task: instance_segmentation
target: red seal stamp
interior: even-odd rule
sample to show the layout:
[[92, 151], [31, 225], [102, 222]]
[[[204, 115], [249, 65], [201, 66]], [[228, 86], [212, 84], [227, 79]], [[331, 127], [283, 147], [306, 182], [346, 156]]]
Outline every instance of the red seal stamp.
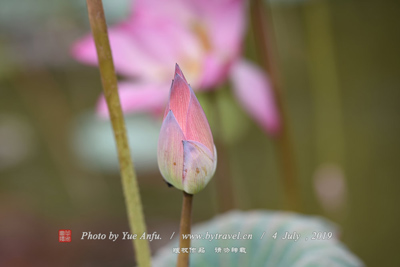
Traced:
[[71, 230], [63, 229], [61, 230], [59, 230], [59, 242], [71, 242]]

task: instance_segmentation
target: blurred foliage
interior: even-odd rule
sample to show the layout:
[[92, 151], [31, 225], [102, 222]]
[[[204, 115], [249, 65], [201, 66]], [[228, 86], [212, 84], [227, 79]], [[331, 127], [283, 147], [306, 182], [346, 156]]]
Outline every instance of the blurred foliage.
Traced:
[[[94, 114], [94, 109], [92, 111], [82, 115], [78, 120], [74, 129], [73, 145], [75, 152], [80, 158], [82, 162], [82, 167], [92, 168], [93, 170], [106, 172], [119, 173], [119, 165], [115, 142], [110, 121], [101, 119]], [[139, 174], [149, 172], [157, 171], [157, 146], [159, 131], [161, 126], [161, 122], [149, 116], [141, 115], [128, 115], [125, 119], [129, 142], [131, 150], [133, 161]]]
[[[61, 2], [54, 2], [45, 0], [29, 1], [25, 1], [21, 5], [21, 1], [3, 0], [0, 3], [0, 21], [4, 28], [11, 28], [19, 26], [20, 24], [15, 25], [15, 22], [21, 23], [20, 18], [24, 18], [24, 22], [25, 26], [33, 28], [39, 23], [45, 23], [50, 19], [60, 17], [65, 17], [66, 14], [74, 14], [74, 18], [81, 20], [89, 25], [87, 21], [87, 16], [86, 1], [76, 0]], [[122, 19], [127, 17], [131, 4], [131, 0], [114, 0], [112, 1], [104, 1], [103, 4], [106, 14], [108, 23], [114, 23], [119, 21]]]
[[[400, 60], [398, 31], [400, 3], [395, 1], [296, 1], [296, 4], [273, 4], [273, 13], [288, 112], [295, 149], [305, 213], [325, 215], [341, 225], [343, 242], [369, 266], [396, 266], [400, 264], [396, 243], [400, 236], [400, 216], [397, 210], [400, 169], [398, 162], [400, 147], [399, 136]], [[73, 129], [86, 134], [91, 124], [76, 128], [76, 121], [81, 119], [88, 110], [93, 110], [101, 90], [98, 69], [75, 63], [69, 56], [69, 46], [79, 37], [89, 32], [84, 1], [21, 1], [1, 0], [0, 5], [0, 138], [0, 207], [0, 266], [42, 266], [44, 261], [49, 265], [65, 266], [78, 265], [132, 265], [131, 242], [78, 242], [81, 231], [104, 232], [128, 231], [120, 181], [117, 173], [105, 173], [89, 170], [73, 150]], [[227, 87], [215, 97], [199, 96], [208, 113], [213, 114], [216, 107], [221, 110], [222, 122], [208, 114], [213, 129], [222, 131], [226, 137], [227, 156], [236, 194], [235, 207], [243, 209], [282, 209], [282, 192], [275, 154], [274, 140], [268, 137], [240, 111]], [[138, 175], [149, 231], [156, 231], [167, 235], [176, 230], [180, 212], [181, 194], [176, 190], [167, 187], [154, 167], [154, 171]], [[328, 7], [330, 19], [326, 25], [330, 39], [328, 52], [334, 59], [335, 78], [338, 100], [332, 107], [331, 98], [317, 90], [312, 66], [319, 51], [312, 51], [311, 46], [321, 47], [321, 34], [313, 34], [316, 27], [309, 22], [318, 20], [318, 6], [321, 2]], [[343, 210], [332, 213], [322, 208], [314, 188], [314, 177], [326, 163], [336, 166], [343, 177], [347, 194]], [[194, 222], [206, 220], [218, 213], [215, 177], [206, 189], [196, 197], [194, 205]], [[109, 24], [124, 18], [127, 10], [126, 1], [104, 1]], [[73, 242], [62, 247], [57, 241], [57, 231], [62, 228], [73, 229]], [[249, 31], [244, 49], [250, 59], [258, 62], [251, 31]], [[98, 148], [111, 144], [111, 140], [98, 142], [94, 137], [78, 145], [80, 150], [98, 144]], [[340, 109], [341, 117], [342, 136], [337, 136], [338, 127], [332, 127], [331, 114], [337, 114], [335, 109]], [[95, 155], [105, 162], [103, 168], [116, 163], [111, 151], [105, 156]], [[327, 57], [321, 55], [319, 65], [326, 76]], [[151, 243], [154, 252], [168, 240]], [[108, 126], [96, 124], [92, 119], [92, 131]], [[320, 99], [328, 101], [326, 105], [318, 105]], [[139, 126], [153, 129], [157, 126]]]
[[228, 144], [234, 143], [242, 138], [248, 129], [249, 125], [249, 117], [244, 114], [236, 100], [227, 87], [228, 86], [223, 86], [219, 89], [208, 93], [198, 93], [197, 96], [203, 108], [212, 129], [214, 138]]

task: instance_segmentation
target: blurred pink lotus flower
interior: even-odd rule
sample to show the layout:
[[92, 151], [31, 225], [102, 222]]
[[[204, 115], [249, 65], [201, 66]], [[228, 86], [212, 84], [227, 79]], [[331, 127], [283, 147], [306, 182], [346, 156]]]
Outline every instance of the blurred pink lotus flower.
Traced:
[[213, 176], [216, 169], [217, 159], [216, 151], [211, 130], [204, 112], [193, 91], [187, 82], [183, 74], [178, 65], [176, 65], [174, 79], [172, 84], [168, 101], [159, 137], [157, 158], [160, 171], [166, 181], [177, 188], [191, 194], [197, 193], [205, 187]]
[[[109, 34], [116, 71], [129, 79], [119, 83], [119, 88], [122, 107], [125, 112], [161, 112], [168, 98], [168, 91], [171, 74], [171, 66], [177, 62], [185, 71], [192, 86], [198, 90], [211, 90], [231, 78], [235, 94], [243, 107], [264, 129], [273, 134], [277, 133], [280, 128], [279, 116], [268, 79], [259, 68], [241, 57], [241, 49], [242, 41], [245, 31], [246, 12], [244, 0], [193, 0], [189, 1], [179, 0], [164, 1], [160, 0], [138, 0], [134, 2], [131, 15], [128, 19], [109, 29]], [[72, 51], [73, 56], [81, 62], [94, 65], [98, 64], [93, 38], [89, 35], [74, 44]], [[104, 117], [108, 117], [108, 110], [103, 95], [98, 102], [97, 109], [99, 114]]]

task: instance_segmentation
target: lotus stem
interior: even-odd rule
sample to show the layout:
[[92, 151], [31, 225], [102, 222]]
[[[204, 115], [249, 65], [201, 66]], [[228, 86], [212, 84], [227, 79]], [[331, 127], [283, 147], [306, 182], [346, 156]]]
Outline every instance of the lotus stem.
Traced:
[[266, 9], [261, 0], [253, 0], [251, 3], [251, 13], [252, 25], [257, 48], [261, 56], [263, 65], [270, 78], [271, 84], [274, 92], [275, 98], [281, 119], [281, 130], [276, 139], [276, 144], [279, 158], [285, 198], [285, 205], [289, 210], [299, 211], [301, 206], [300, 201], [300, 196], [297, 181], [297, 172], [295, 164], [295, 160], [288, 118], [285, 107], [283, 92], [281, 86], [281, 81], [277, 65], [277, 61], [275, 56], [277, 53], [275, 36], [273, 28], [273, 19], [272, 21], [270, 10]]
[[340, 82], [338, 78], [335, 56], [335, 50], [332, 31], [331, 13], [328, 1], [318, 1], [309, 5], [304, 9], [306, 33], [308, 38], [309, 68], [311, 87], [312, 91], [313, 89], [316, 138], [315, 139], [318, 164], [322, 164], [328, 162], [333, 162], [342, 165], [345, 157], [345, 144], [342, 108], [340, 89]]
[[214, 90], [209, 93], [210, 99], [215, 109], [214, 109], [216, 121], [215, 125], [216, 135], [216, 143], [218, 154], [218, 167], [216, 171], [215, 175], [217, 179], [215, 179], [215, 185], [217, 193], [218, 207], [218, 212], [222, 213], [226, 212], [235, 208], [236, 201], [233, 180], [231, 173], [230, 164], [228, 157], [228, 148], [224, 138], [224, 131], [222, 126], [223, 120], [223, 115], [221, 109], [221, 97], [222, 99], [221, 91], [226, 88], [221, 88], [221, 90]]
[[[131, 231], [140, 234], [145, 233], [146, 229], [142, 207], [137, 181], [132, 160], [130, 153], [125, 125], [118, 92], [117, 79], [115, 72], [110, 45], [105, 17], [102, 2], [101, 0], [87, 0], [88, 14], [97, 52], [100, 72], [104, 93], [108, 107], [117, 147], [123, 189], [129, 222]], [[147, 267], [151, 267], [150, 250], [148, 240], [144, 239], [134, 239], [133, 242], [138, 266]]]
[[[179, 244], [180, 248], [180, 253], [178, 254], [177, 267], [185, 267], [189, 266], [189, 258], [190, 252], [189, 248], [190, 248], [191, 241], [188, 235], [191, 233], [191, 221], [192, 207], [193, 195], [183, 192], [183, 200], [181, 217], [180, 226], [180, 240]], [[182, 253], [184, 247], [188, 250], [187, 253]]]

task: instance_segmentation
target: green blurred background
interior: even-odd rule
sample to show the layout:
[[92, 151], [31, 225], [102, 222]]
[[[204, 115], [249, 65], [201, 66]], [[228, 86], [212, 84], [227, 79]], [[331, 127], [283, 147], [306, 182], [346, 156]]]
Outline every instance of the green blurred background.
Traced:
[[[79, 241], [82, 231], [101, 233], [129, 231], [111, 131], [109, 123], [97, 119], [93, 112], [101, 87], [98, 70], [75, 62], [70, 55], [70, 47], [73, 42], [90, 31], [84, 1], [22, 1], [0, 0], [0, 266], [129, 266], [133, 264], [132, 245], [130, 241]], [[400, 266], [400, 256], [397, 252], [397, 242], [400, 237], [400, 218], [398, 207], [400, 200], [400, 141], [399, 107], [400, 89], [400, 17], [400, 1], [284, 1], [274, 0], [271, 4], [284, 87], [284, 98], [287, 110], [299, 179], [303, 213], [323, 215], [341, 225], [343, 242], [369, 266]], [[196, 196], [194, 203], [194, 222], [204, 221], [227, 209], [283, 209], [283, 193], [273, 137], [269, 137], [242, 111], [232, 96], [228, 85], [216, 93], [223, 123], [218, 128], [213, 115], [214, 108], [206, 95], [198, 94], [213, 127], [223, 145], [218, 174], [207, 188]], [[182, 193], [165, 185], [158, 171], [154, 155], [160, 122], [144, 115], [128, 115], [127, 120], [139, 181], [148, 230], [167, 234], [178, 230]], [[127, 16], [127, 1], [104, 1], [108, 23], [112, 24]], [[214, 182], [221, 177], [232, 177], [232, 190], [235, 195], [221, 203], [221, 186]], [[254, 46], [254, 33], [249, 30], [246, 39], [245, 54], [255, 62], [258, 58]], [[58, 229], [72, 229], [72, 243], [58, 243]], [[151, 242], [153, 253], [168, 240]]]

